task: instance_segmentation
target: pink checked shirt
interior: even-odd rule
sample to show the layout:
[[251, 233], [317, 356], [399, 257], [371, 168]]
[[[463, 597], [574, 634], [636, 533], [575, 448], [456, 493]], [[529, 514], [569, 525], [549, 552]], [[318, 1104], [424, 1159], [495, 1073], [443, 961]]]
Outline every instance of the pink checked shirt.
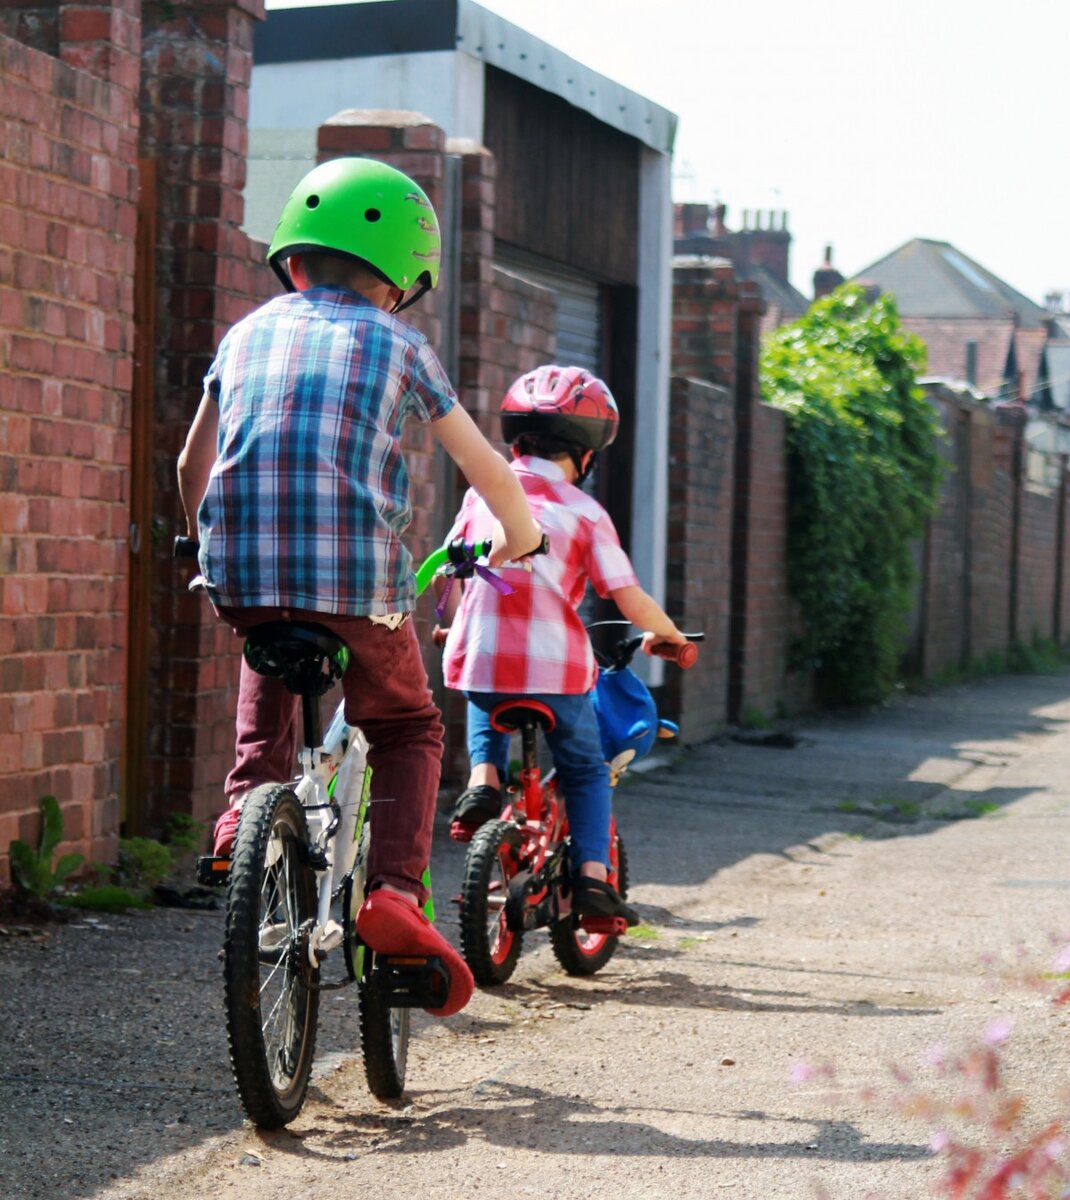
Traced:
[[[445, 682], [451, 689], [518, 694], [583, 694], [597, 682], [597, 667], [588, 637], [577, 612], [589, 580], [601, 597], [638, 582], [608, 514], [597, 501], [569, 482], [556, 464], [540, 458], [522, 457], [511, 464], [527, 496], [533, 517], [550, 539], [549, 554], [531, 559], [532, 568], [505, 565], [497, 570], [503, 580], [516, 590], [504, 596], [481, 578], [469, 580], [445, 646]], [[494, 520], [482, 500], [469, 489], [449, 537], [474, 541], [490, 536]]]

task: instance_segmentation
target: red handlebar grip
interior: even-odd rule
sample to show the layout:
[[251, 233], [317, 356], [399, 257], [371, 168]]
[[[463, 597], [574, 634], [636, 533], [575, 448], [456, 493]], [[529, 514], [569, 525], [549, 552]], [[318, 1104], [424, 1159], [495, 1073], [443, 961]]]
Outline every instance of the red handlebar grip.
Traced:
[[679, 644], [664, 642], [653, 645], [651, 649], [653, 654], [669, 661], [673, 661], [682, 669], [690, 669], [698, 659], [698, 646], [691, 642]]

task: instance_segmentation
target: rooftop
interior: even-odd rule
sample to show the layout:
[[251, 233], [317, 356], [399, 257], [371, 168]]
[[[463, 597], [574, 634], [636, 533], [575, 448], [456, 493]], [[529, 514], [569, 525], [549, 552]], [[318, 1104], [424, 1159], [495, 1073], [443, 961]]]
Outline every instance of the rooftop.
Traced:
[[678, 119], [673, 113], [579, 63], [553, 47], [470, 0], [375, 0], [369, 2], [268, 10], [265, 21], [255, 29], [254, 64], [261, 65], [456, 51], [498, 68], [558, 97], [662, 153], [671, 154]]

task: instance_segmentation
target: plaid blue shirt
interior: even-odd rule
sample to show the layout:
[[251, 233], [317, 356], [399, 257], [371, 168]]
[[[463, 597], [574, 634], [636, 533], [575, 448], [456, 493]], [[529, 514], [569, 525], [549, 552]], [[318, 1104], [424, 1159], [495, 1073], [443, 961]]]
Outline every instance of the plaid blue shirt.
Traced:
[[423, 335], [353, 292], [323, 287], [275, 298], [229, 329], [205, 378], [205, 390], [219, 402], [218, 453], [198, 515], [201, 569], [214, 603], [230, 606], [286, 606], [347, 615], [378, 615], [411, 609], [415, 599], [411, 557], [399, 538], [411, 519], [408, 476], [400, 447], [403, 422], [410, 415], [424, 421], [440, 419], [452, 409], [456, 397], [442, 367]]

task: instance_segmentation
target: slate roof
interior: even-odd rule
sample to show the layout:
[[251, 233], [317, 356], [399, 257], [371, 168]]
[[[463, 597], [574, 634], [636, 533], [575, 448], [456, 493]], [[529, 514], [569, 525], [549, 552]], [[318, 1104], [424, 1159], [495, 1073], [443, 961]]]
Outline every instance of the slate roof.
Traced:
[[915, 238], [854, 276], [856, 282], [873, 282], [897, 297], [900, 314], [915, 317], [970, 317], [990, 318], [1015, 313], [1021, 328], [1036, 328], [1049, 318], [1048, 312], [947, 242]]
[[1052, 352], [1067, 342], [1049, 312], [947, 242], [917, 237], [857, 274], [853, 281], [895, 295], [902, 323], [924, 340], [928, 349], [927, 371], [934, 375], [966, 381], [968, 344], [975, 344], [975, 385], [987, 395], [1012, 400], [1038, 399], [1037, 390], [1046, 377], [1053, 378]]

